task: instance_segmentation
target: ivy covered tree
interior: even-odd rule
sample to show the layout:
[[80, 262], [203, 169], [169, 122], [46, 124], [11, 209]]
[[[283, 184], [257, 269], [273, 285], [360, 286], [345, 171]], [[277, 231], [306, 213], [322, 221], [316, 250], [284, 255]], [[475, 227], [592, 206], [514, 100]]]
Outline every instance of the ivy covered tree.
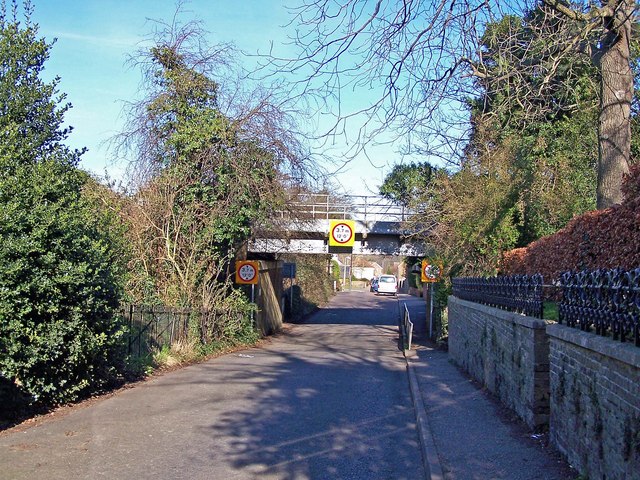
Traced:
[[228, 45], [208, 46], [198, 22], [178, 23], [177, 16], [171, 24], [157, 23], [152, 48], [141, 51], [132, 61], [143, 73], [142, 98], [131, 106], [128, 126], [119, 138], [118, 149], [134, 160], [135, 182], [127, 209], [129, 222], [133, 227], [129, 233], [135, 253], [131, 266], [133, 273], [129, 288], [136, 300], [215, 311], [243, 311], [242, 302], [234, 303], [236, 298], [230, 278], [230, 265], [250, 236], [253, 222], [265, 217], [271, 205], [282, 197], [282, 177], [292, 178], [301, 175], [303, 150], [292, 135], [287, 118], [269, 100], [269, 93], [253, 92], [247, 94], [243, 85], [232, 83], [238, 76], [235, 70], [233, 48]]
[[9, 12], [3, 0], [0, 9], [0, 187], [0, 392], [6, 396], [21, 394], [36, 404], [54, 404], [74, 400], [114, 380], [122, 361], [120, 345], [121, 327], [115, 314], [123, 289], [124, 249], [119, 232], [108, 215], [103, 214], [82, 191], [91, 179], [77, 168], [82, 152], [69, 149], [64, 143], [72, 129], [63, 127], [63, 118], [70, 105], [63, 103], [65, 96], [58, 93], [58, 78], [47, 84], [40, 77], [52, 45], [37, 37], [38, 26], [31, 22], [32, 5], [24, 2], [22, 16], [16, 1]]
[[[588, 59], [575, 53], [562, 59], [557, 65], [554, 81], [546, 84], [545, 94], [528, 100], [536, 105], [521, 100], [516, 93], [520, 90], [533, 91], [539, 88], [542, 81], [538, 75], [522, 73], [517, 79], [502, 74], [527, 61], [528, 52], [542, 49], [540, 37], [537, 33], [546, 20], [537, 9], [523, 18], [509, 16], [488, 25], [481, 40], [483, 67], [487, 75], [477, 82], [482, 93], [470, 102], [472, 131], [464, 162], [468, 164], [491, 163], [486, 157], [491, 157], [495, 151], [508, 149], [513, 194], [509, 195], [517, 208], [516, 220], [520, 234], [516, 245], [521, 246], [564, 227], [570, 219], [596, 207], [596, 168], [598, 152], [598, 141], [595, 126], [598, 115], [598, 72]], [[520, 46], [520, 50], [504, 48], [504, 44], [509, 42]], [[538, 111], [537, 120], [533, 121], [532, 109]]]

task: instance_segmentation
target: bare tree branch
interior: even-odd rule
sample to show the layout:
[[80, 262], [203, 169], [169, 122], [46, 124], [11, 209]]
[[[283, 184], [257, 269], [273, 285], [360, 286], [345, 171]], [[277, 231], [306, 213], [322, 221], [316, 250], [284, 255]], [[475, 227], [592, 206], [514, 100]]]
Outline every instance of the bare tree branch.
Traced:
[[[464, 140], [469, 134], [468, 99], [496, 93], [485, 88], [489, 81], [504, 88], [502, 93], [520, 104], [526, 120], [536, 121], [552, 113], [550, 100], [560, 78], [569, 82], [576, 76], [566, 67], [574, 62], [577, 73], [587, 61], [593, 61], [602, 73], [600, 58], [629, 43], [632, 23], [636, 20], [638, 4], [632, 0], [608, 0], [600, 6], [584, 1], [570, 3], [559, 0], [544, 0], [530, 4], [492, 0], [396, 0], [369, 2], [358, 0], [335, 2], [327, 0], [302, 0], [299, 7], [292, 9], [295, 32], [288, 47], [297, 49], [291, 57], [274, 53], [264, 61], [263, 74], [288, 74], [292, 80], [296, 95], [316, 117], [329, 117], [332, 121], [315, 137], [328, 143], [337, 137], [353, 141], [352, 157], [382, 138], [404, 143], [404, 151], [416, 151], [439, 157], [456, 164], [464, 155]], [[613, 153], [630, 151], [628, 136], [616, 137], [611, 146], [601, 140], [601, 162], [624, 164], [629, 159]], [[511, 34], [498, 38], [491, 55], [483, 49], [492, 26], [510, 16], [520, 20], [513, 23]], [[521, 32], [525, 27], [538, 40], [525, 42]], [[577, 53], [588, 53], [590, 60], [576, 60]], [[615, 168], [616, 183], [620, 183], [622, 168]], [[625, 104], [632, 94], [624, 87]], [[601, 121], [599, 129], [604, 132], [607, 121]], [[608, 76], [604, 75], [597, 79], [608, 83]], [[355, 97], [364, 98], [360, 103], [354, 102]], [[601, 110], [608, 114], [603, 104]]]

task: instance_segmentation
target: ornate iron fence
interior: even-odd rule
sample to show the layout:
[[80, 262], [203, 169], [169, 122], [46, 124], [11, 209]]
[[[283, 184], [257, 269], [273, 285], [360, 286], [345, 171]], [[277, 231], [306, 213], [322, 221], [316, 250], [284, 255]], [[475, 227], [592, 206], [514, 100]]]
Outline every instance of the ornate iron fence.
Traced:
[[563, 292], [563, 298], [559, 305], [559, 322], [586, 331], [594, 330], [597, 335], [610, 336], [615, 340], [624, 342], [631, 337], [636, 346], [640, 346], [640, 268], [628, 271], [620, 269], [573, 272], [566, 272], [562, 274], [559, 282]]
[[466, 277], [453, 279], [453, 295], [462, 299], [535, 317], [542, 318], [543, 312], [543, 276], [538, 274], [533, 276], [520, 275], [483, 278], [476, 278]]

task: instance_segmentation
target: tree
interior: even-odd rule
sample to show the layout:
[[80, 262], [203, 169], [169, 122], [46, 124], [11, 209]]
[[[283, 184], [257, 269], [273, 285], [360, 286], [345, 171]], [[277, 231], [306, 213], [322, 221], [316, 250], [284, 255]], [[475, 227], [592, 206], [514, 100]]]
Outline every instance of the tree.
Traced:
[[[62, 128], [63, 118], [71, 105], [63, 103], [67, 96], [56, 91], [60, 79], [56, 77], [50, 84], [44, 83], [40, 77], [52, 46], [41, 39], [37, 39], [37, 26], [29, 22], [33, 8], [28, 0], [24, 5], [25, 15], [25, 25], [21, 24], [17, 19], [19, 7], [16, 0], [12, 3], [13, 11], [7, 12], [7, 1], [3, 0], [0, 4], [0, 21], [2, 49], [2, 62], [0, 66], [0, 104], [2, 108], [0, 116], [0, 125], [3, 135], [0, 145], [0, 157], [5, 161], [11, 160], [15, 165], [36, 163], [46, 156], [56, 154], [57, 150], [62, 149], [61, 144], [71, 132], [72, 128]], [[74, 166], [78, 164], [81, 152], [66, 152], [58, 157], [59, 161]]]
[[[593, 83], [594, 67], [579, 58], [569, 57], [557, 66], [557, 81], [548, 86], [546, 94], [535, 99], [535, 104], [529, 104], [510, 92], [536, 89], [539, 78], [522, 74], [516, 78], [499, 74], [517, 68], [523, 61], [526, 51], [537, 49], [540, 38], [534, 33], [541, 18], [534, 14], [523, 19], [513, 16], [488, 24], [480, 43], [484, 69], [489, 73], [486, 78], [477, 79], [479, 94], [469, 101], [472, 128], [461, 169], [451, 172], [440, 171], [430, 184], [417, 191], [411, 201], [412, 210], [422, 212], [412, 219], [409, 229], [420, 233], [424, 240], [430, 241], [445, 258], [448, 268], [456, 274], [495, 274], [503, 252], [555, 232], [573, 217], [595, 207], [595, 162], [597, 147], [596, 132], [588, 128], [595, 123], [597, 104], [597, 90]], [[512, 51], [512, 56], [505, 56], [503, 46], [507, 41], [520, 45], [520, 51]], [[533, 108], [544, 114], [535, 122], [529, 112]]]
[[[589, 134], [597, 104], [596, 88], [593, 84], [594, 67], [578, 58], [567, 58], [557, 66], [559, 80], [550, 85], [545, 96], [536, 98], [536, 105], [528, 105], [516, 96], [508, 94], [512, 90], [535, 90], [538, 78], [521, 75], [517, 78], [496, 74], [514, 69], [523, 61], [524, 52], [536, 49], [540, 38], [533, 33], [541, 17], [532, 15], [526, 18], [506, 17], [488, 25], [481, 40], [483, 63], [490, 75], [478, 81], [479, 95], [469, 101], [472, 128], [461, 169], [453, 172], [440, 171], [410, 195], [410, 208], [421, 213], [412, 218], [409, 228], [434, 245], [455, 274], [495, 274], [504, 251], [552, 233], [564, 226], [573, 216], [593, 208], [595, 197], [595, 161], [597, 146], [595, 132]], [[520, 52], [513, 51], [511, 57], [505, 57], [501, 45], [508, 41], [520, 44]], [[545, 113], [535, 123], [528, 112], [529, 107]]]
[[[517, 69], [527, 58], [525, 52], [545, 48], [537, 32], [546, 19], [534, 12], [523, 19], [511, 16], [489, 24], [481, 40], [483, 67], [488, 74], [484, 79], [478, 80], [479, 96], [470, 102], [472, 131], [466, 150], [465, 162], [476, 161], [504, 145], [508, 145], [512, 153], [511, 165], [517, 193], [511, 197], [517, 203], [521, 218], [519, 245], [523, 245], [563, 228], [571, 218], [595, 207], [597, 140], [595, 129], [589, 127], [596, 123], [598, 106], [597, 81], [598, 74], [594, 66], [575, 52], [558, 63], [554, 81], [547, 85], [545, 95], [535, 97], [535, 105], [529, 105], [516, 95], [508, 94], [513, 90], [535, 91], [540, 81], [536, 75], [521, 74], [517, 79], [502, 73]], [[521, 47], [507, 56], [503, 45], [510, 41]], [[529, 108], [537, 110], [540, 118], [536, 120], [528, 112]]]
[[8, 14], [4, 0], [0, 8], [0, 110], [0, 198], [0, 383], [26, 394], [31, 402], [47, 405], [74, 400], [116, 379], [123, 359], [121, 347], [121, 325], [116, 314], [122, 293], [126, 257], [121, 233], [108, 215], [101, 212], [91, 198], [83, 196], [83, 189], [91, 183], [89, 176], [76, 168], [81, 152], [71, 150], [63, 144], [71, 130], [62, 127], [63, 117], [70, 105], [61, 103], [65, 96], [57, 94], [58, 78], [47, 84], [39, 78], [52, 45], [37, 37], [37, 27], [30, 20], [33, 9], [28, 1], [24, 5], [24, 23], [20, 22], [17, 2], [13, 2], [13, 14]]
[[450, 275], [494, 275], [503, 252], [517, 246], [522, 220], [518, 186], [519, 174], [511, 168], [512, 146], [505, 142], [488, 154], [470, 158], [458, 171], [452, 173], [440, 168], [431, 182], [411, 200], [409, 207], [420, 212], [410, 218], [405, 227], [410, 232], [432, 247], [443, 260]]
[[567, 52], [574, 46], [588, 55], [599, 70], [600, 76], [600, 112], [598, 124], [599, 150], [597, 193], [597, 208], [605, 208], [621, 202], [623, 198], [621, 188], [623, 179], [629, 172], [631, 148], [631, 106], [634, 93], [634, 81], [631, 52], [632, 27], [639, 4], [634, 0], [613, 0], [603, 3], [602, 7], [595, 7], [592, 3], [581, 2], [572, 7], [563, 1], [557, 0], [542, 0], [552, 11], [569, 19], [576, 26], [573, 33], [562, 38], [559, 47]]
[[131, 228], [131, 243], [137, 251], [131, 268], [137, 274], [130, 285], [134, 298], [208, 310], [223, 304], [233, 289], [230, 278], [232, 262], [250, 235], [255, 222], [266, 217], [269, 209], [283, 197], [283, 179], [304, 177], [304, 149], [293, 133], [289, 119], [270, 102], [270, 94], [257, 90], [248, 93], [243, 85], [237, 82], [238, 75], [234, 61], [236, 53], [230, 45], [208, 45], [198, 22], [178, 23], [177, 17], [172, 24], [157, 22], [152, 46], [131, 59], [143, 72], [143, 95], [139, 102], [131, 104], [128, 126], [120, 138], [119, 148], [132, 155], [139, 175], [125, 212]]
[[416, 197], [418, 193], [426, 189], [433, 179], [435, 169], [429, 164], [424, 162], [422, 163], [412, 163], [408, 165], [395, 165], [391, 172], [385, 178], [383, 183], [380, 188], [380, 194], [385, 197], [407, 206], [411, 203], [411, 199]]
[[[341, 134], [348, 132], [354, 119], [359, 116], [362, 120], [357, 138], [361, 144], [376, 137], [388, 128], [407, 140], [408, 147], [451, 161], [453, 153], [462, 156], [467, 120], [463, 114], [465, 98], [477, 96], [476, 82], [497, 74], [510, 81], [502, 84], [510, 87], [508, 95], [516, 96], [523, 104], [523, 112], [535, 119], [546, 113], [537, 110], [538, 100], [546, 95], [557, 78], [558, 66], [566, 56], [577, 51], [589, 53], [600, 73], [600, 101], [598, 176], [598, 208], [604, 208], [620, 200], [620, 186], [630, 158], [629, 111], [633, 90], [629, 51], [631, 28], [638, 6], [633, 0], [612, 0], [599, 9], [586, 2], [575, 2], [575, 8], [560, 0], [546, 0], [534, 10], [544, 19], [536, 33], [540, 41], [526, 44], [535, 48], [525, 49], [511, 36], [499, 45], [502, 58], [515, 55], [523, 60], [516, 69], [496, 69], [494, 65], [485, 65], [480, 46], [480, 40], [488, 24], [508, 14], [525, 15], [528, 9], [513, 12], [513, 2], [467, 0], [460, 2], [439, 1], [365, 2], [354, 0], [337, 3], [326, 0], [308, 0], [295, 10], [294, 22], [299, 26], [294, 42], [299, 46], [299, 54], [292, 59], [274, 58], [271, 63], [281, 72], [295, 73], [301, 94], [306, 99], [314, 93], [320, 109], [327, 109], [327, 99], [342, 100], [341, 91], [371, 89], [382, 83], [381, 94], [360, 109], [346, 114], [340, 110], [330, 133]], [[416, 138], [422, 141], [422, 147], [415, 147]]]

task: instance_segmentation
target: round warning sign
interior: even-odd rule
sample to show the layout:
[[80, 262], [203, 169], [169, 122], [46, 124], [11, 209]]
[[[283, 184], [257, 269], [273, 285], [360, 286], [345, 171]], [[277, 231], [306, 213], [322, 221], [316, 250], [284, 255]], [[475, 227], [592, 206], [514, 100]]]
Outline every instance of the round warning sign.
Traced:
[[337, 223], [332, 227], [331, 234], [331, 239], [338, 245], [346, 245], [352, 243], [353, 235], [353, 230], [352, 226], [346, 223]]
[[440, 281], [442, 274], [443, 267], [441, 263], [437, 262], [431, 262], [427, 260], [422, 261], [422, 270], [421, 281], [427, 283]]
[[256, 277], [257, 273], [253, 265], [249, 264], [245, 264], [240, 267], [240, 268], [238, 272], [240, 278], [244, 281], [249, 282], [253, 280]]
[[241, 262], [238, 262], [237, 266], [236, 275], [236, 282], [243, 284], [253, 284], [257, 283], [258, 279], [258, 267], [257, 262], [251, 261], [245, 261]]

